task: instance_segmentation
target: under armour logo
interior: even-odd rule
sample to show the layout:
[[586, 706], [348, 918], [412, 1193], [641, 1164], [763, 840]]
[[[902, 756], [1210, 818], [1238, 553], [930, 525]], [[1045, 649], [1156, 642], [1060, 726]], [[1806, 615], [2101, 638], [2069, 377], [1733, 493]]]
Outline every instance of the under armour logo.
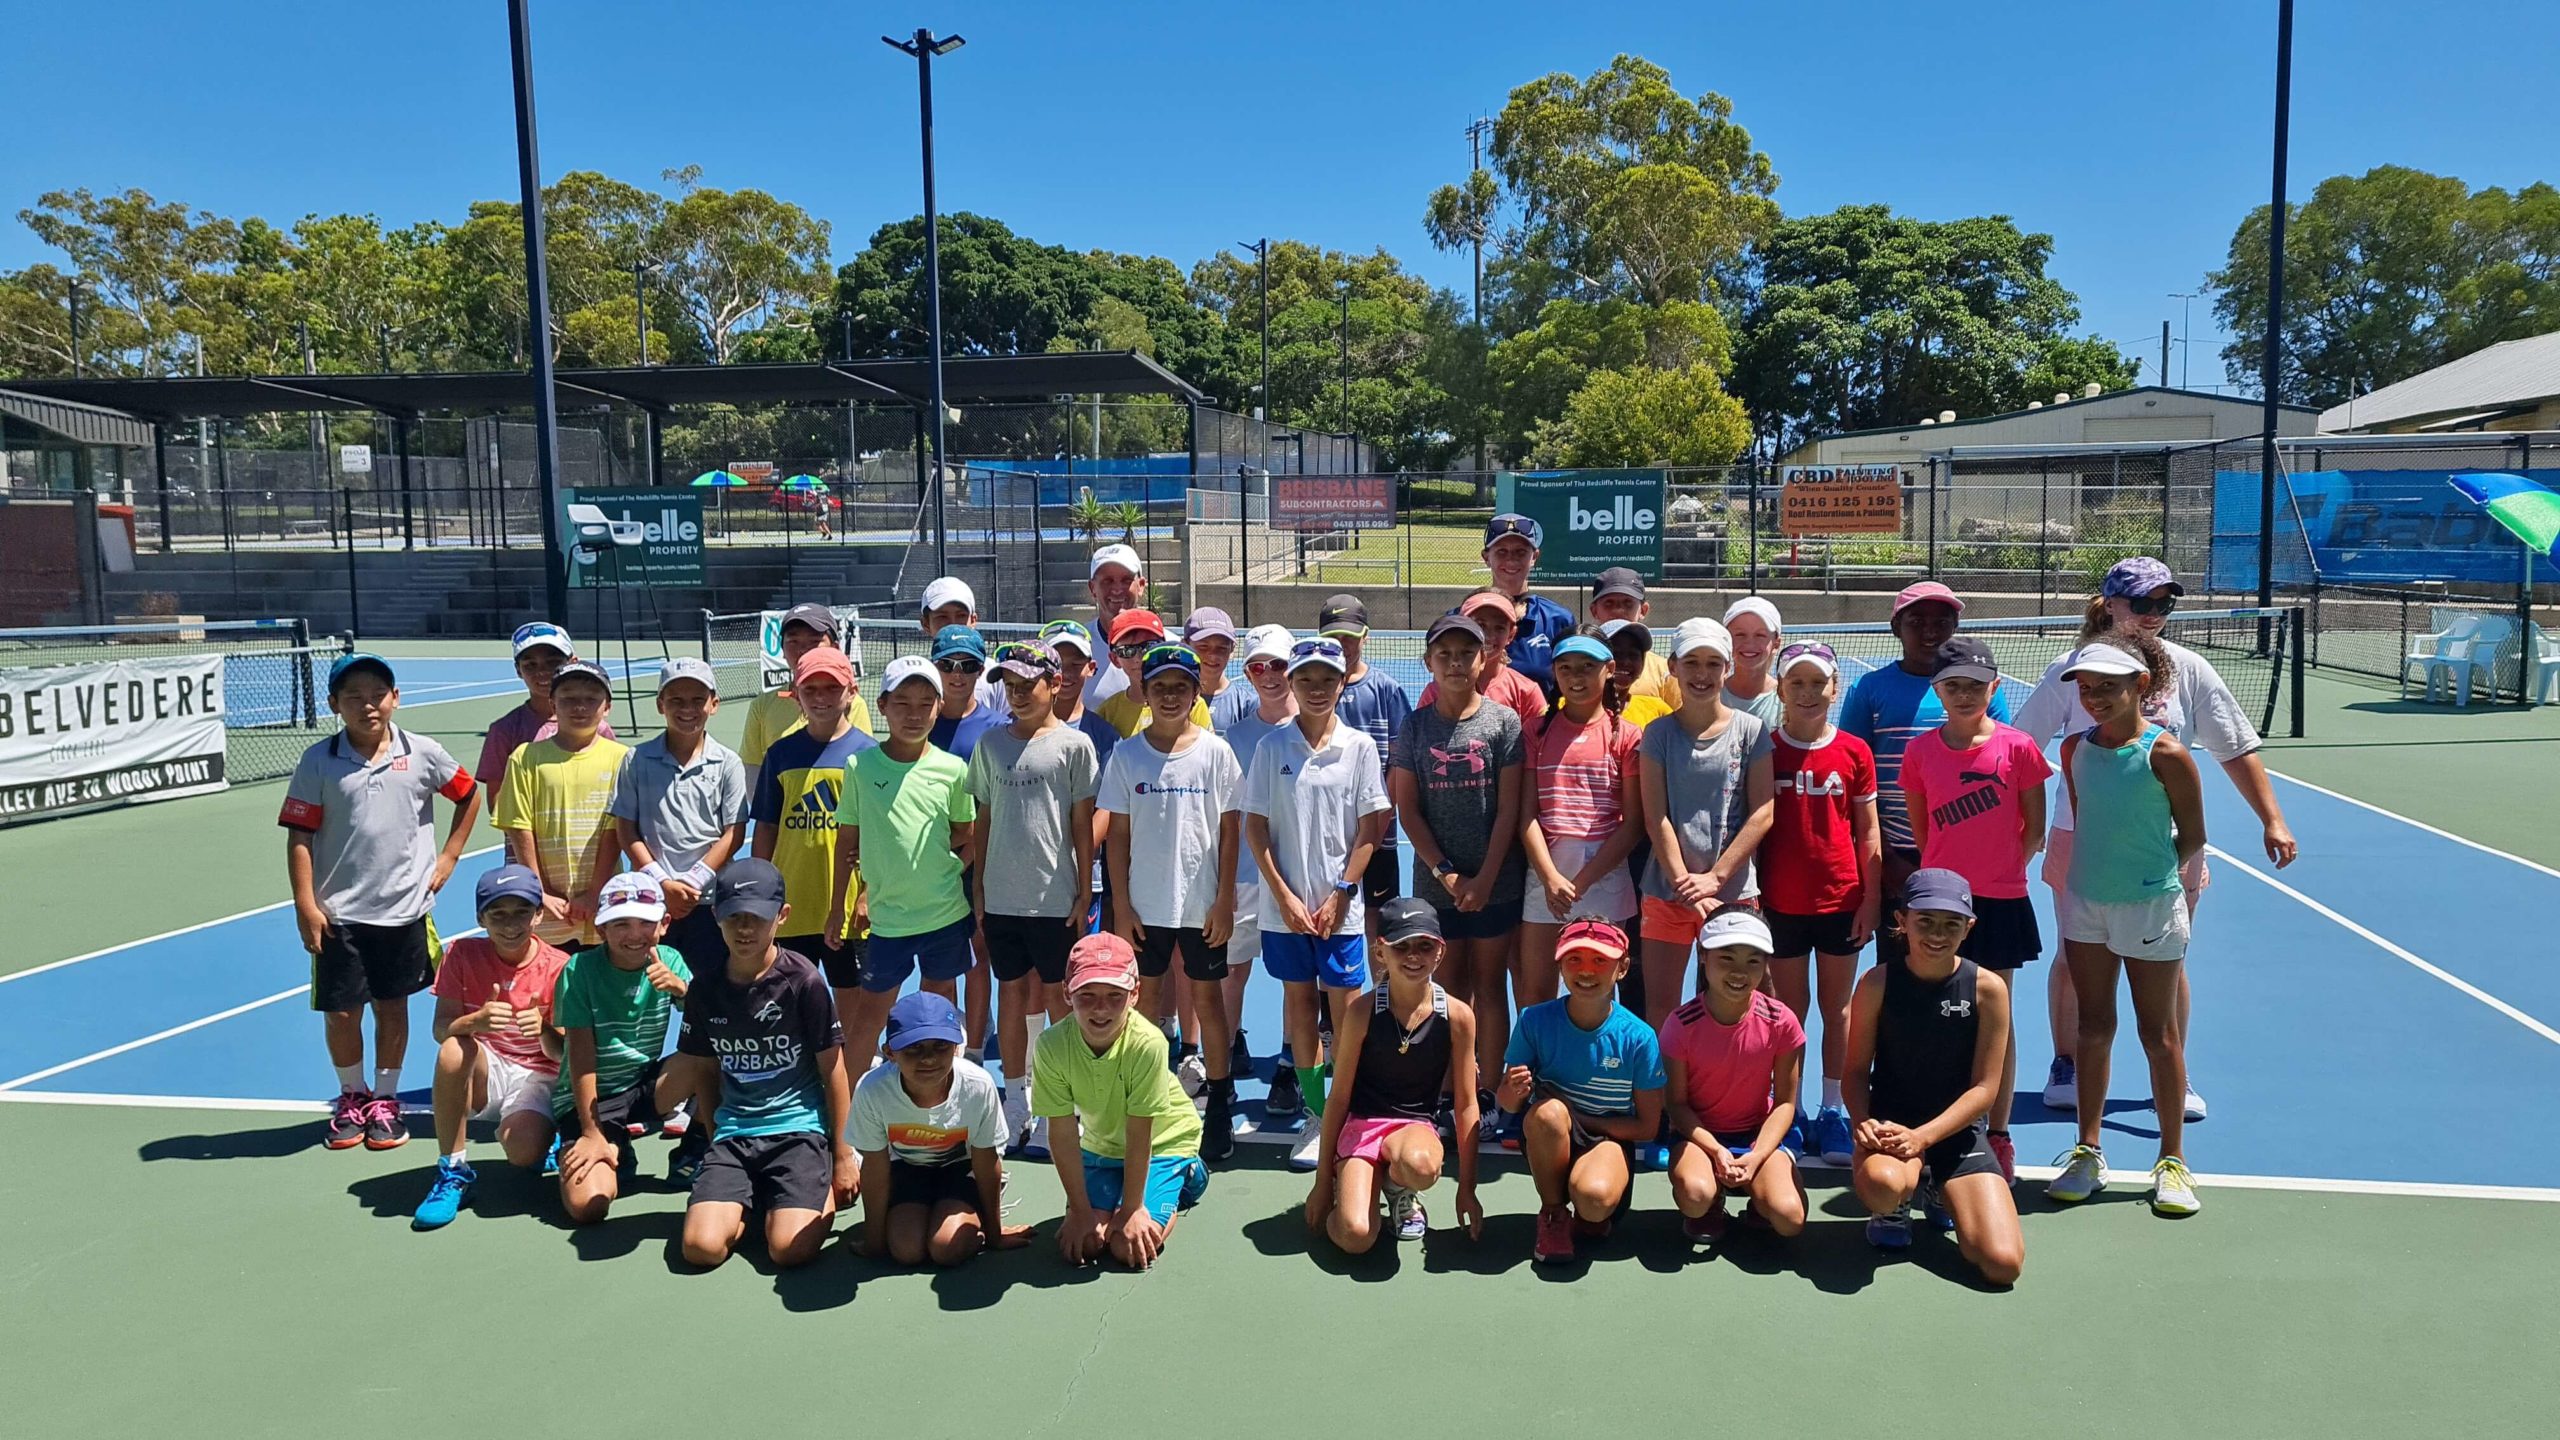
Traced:
[[1973, 1002], [1968, 999], [1945, 999], [1940, 1002], [1939, 1007], [1942, 1017], [1971, 1017], [1973, 1010]]

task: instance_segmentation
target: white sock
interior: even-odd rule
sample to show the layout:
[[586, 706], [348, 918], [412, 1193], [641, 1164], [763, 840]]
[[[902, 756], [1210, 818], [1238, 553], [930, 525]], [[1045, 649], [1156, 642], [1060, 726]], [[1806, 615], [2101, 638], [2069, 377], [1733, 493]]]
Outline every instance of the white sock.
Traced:
[[1827, 1078], [1822, 1082], [1823, 1108], [1840, 1108], [1844, 1106], [1840, 1081], [1835, 1078]]
[[467, 1141], [457, 1141], [456, 1146], [444, 1157], [448, 1162], [456, 1166], [466, 1164]]
[[376, 1096], [386, 1098], [396, 1098], [398, 1094], [400, 1067], [396, 1066], [376, 1068], [373, 1092]]
[[365, 1086], [363, 1066], [359, 1064], [350, 1066], [338, 1066], [334, 1068], [343, 1093], [364, 1093]]

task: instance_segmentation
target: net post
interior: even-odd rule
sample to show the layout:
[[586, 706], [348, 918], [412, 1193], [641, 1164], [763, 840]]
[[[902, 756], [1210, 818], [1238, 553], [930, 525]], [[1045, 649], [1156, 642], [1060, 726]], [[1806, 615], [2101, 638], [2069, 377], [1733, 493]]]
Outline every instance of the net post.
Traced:
[[2289, 610], [2289, 628], [2291, 632], [2292, 648], [2289, 664], [2291, 689], [2290, 704], [2291, 736], [2297, 739], [2304, 738], [2306, 709], [2304, 687], [2305, 667], [2304, 642], [2305, 620], [2303, 607], [2295, 606]]
[[708, 664], [714, 665], [716, 679], [716, 663], [713, 647], [713, 612], [707, 607], [700, 609], [700, 638], [702, 659]]
[[298, 728], [316, 728], [317, 696], [313, 673], [310, 625], [307, 618], [297, 617], [290, 621], [295, 663], [295, 722]]

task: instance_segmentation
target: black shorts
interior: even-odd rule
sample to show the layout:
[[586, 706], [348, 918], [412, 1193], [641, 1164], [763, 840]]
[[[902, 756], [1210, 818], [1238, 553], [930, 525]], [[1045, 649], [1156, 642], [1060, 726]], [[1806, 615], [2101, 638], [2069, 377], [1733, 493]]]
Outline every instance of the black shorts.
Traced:
[[1362, 879], [1362, 893], [1367, 904], [1374, 906], [1403, 894], [1398, 867], [1396, 846], [1391, 839], [1375, 849]]
[[707, 897], [682, 918], [669, 923], [661, 942], [677, 951], [694, 973], [725, 964], [727, 957], [726, 943]]
[[1523, 920], [1524, 900], [1516, 897], [1510, 900], [1490, 902], [1478, 911], [1468, 912], [1442, 907], [1436, 898], [1431, 902], [1445, 942], [1500, 939], [1515, 933]]
[[1988, 1146], [1986, 1125], [1978, 1123], [1928, 1148], [1923, 1158], [1931, 1178], [1942, 1187], [1954, 1179], [1976, 1174], [2000, 1174], [2000, 1168], [1996, 1157]]
[[1793, 958], [1813, 953], [1854, 957], [1861, 948], [1850, 943], [1855, 917], [1853, 911], [1816, 915], [1798, 915], [1765, 908], [1763, 914], [1772, 935], [1775, 956]]
[[321, 948], [313, 954], [311, 964], [311, 1006], [317, 1012], [342, 1012], [360, 1008], [369, 1003], [405, 999], [428, 987], [432, 972], [426, 917], [401, 925], [375, 925], [334, 921], [324, 933]]
[[829, 987], [840, 991], [860, 988], [862, 965], [868, 953], [868, 937], [847, 937], [840, 948], [829, 948], [821, 936], [810, 934], [779, 941], [818, 961]]
[[783, 1209], [826, 1210], [834, 1173], [825, 1138], [815, 1132], [800, 1131], [786, 1134], [720, 1138], [712, 1141], [690, 1193], [689, 1204], [734, 1203], [761, 1214]]
[[[630, 1126], [637, 1125], [647, 1132], [658, 1129], [666, 1117], [656, 1104], [656, 1088], [668, 1062], [666, 1056], [650, 1062], [629, 1086], [608, 1094], [599, 1094], [595, 1104], [596, 1119], [608, 1139], [627, 1144]], [[577, 1138], [583, 1131], [574, 1103], [559, 1105], [553, 1119], [563, 1143]]]
[[988, 913], [982, 921], [990, 966], [999, 982], [1011, 983], [1035, 972], [1044, 984], [1064, 984], [1068, 952], [1082, 933], [1081, 926], [1071, 926], [1066, 918], [1026, 917]]
[[1181, 957], [1185, 976], [1193, 981], [1217, 981], [1225, 978], [1229, 970], [1226, 945], [1209, 946], [1202, 929], [1149, 925], [1143, 927], [1144, 940], [1138, 948], [1139, 974], [1150, 979], [1167, 974], [1178, 949]]
[[2004, 972], [2012, 971], [2041, 957], [2042, 949], [2040, 930], [2031, 897], [2001, 898], [1975, 896], [1974, 901], [1975, 923], [1958, 953], [1983, 968]]
[[979, 1194], [972, 1165], [965, 1161], [936, 1165], [913, 1164], [893, 1157], [890, 1162], [890, 1208], [911, 1205], [934, 1207], [947, 1201], [960, 1202], [974, 1209], [978, 1206]]

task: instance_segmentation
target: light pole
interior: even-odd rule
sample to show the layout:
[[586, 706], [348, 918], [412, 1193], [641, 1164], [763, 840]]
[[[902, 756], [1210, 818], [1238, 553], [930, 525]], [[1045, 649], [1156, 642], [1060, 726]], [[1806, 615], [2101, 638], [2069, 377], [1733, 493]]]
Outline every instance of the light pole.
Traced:
[[2196, 294], [2192, 292], [2169, 292], [2168, 297], [2182, 300], [2182, 310], [2178, 343], [2180, 350], [2180, 389], [2188, 388], [2191, 359], [2190, 345], [2191, 325], [2191, 303]]
[[557, 409], [549, 331], [548, 274], [539, 163], [528, 0], [509, 0], [508, 10], [523, 239], [525, 251], [531, 363], [536, 417], [537, 468], [544, 560], [546, 619], [565, 624], [568, 617], [567, 558], [561, 545], [557, 461]]
[[926, 249], [926, 306], [930, 348], [929, 387], [932, 490], [935, 530], [936, 574], [948, 574], [948, 554], [943, 485], [946, 410], [943, 374], [943, 338], [939, 296], [938, 231], [933, 143], [932, 59], [959, 49], [966, 41], [959, 35], [937, 38], [930, 29], [918, 28], [906, 42], [882, 35], [883, 43], [916, 59], [918, 69], [922, 179]]
[[1257, 279], [1260, 302], [1260, 382], [1257, 388], [1256, 418], [1268, 422], [1271, 416], [1271, 398], [1269, 390], [1268, 340], [1269, 304], [1267, 263], [1269, 242], [1267, 237], [1253, 242], [1240, 242], [1241, 246], [1257, 256]]
[[76, 377], [85, 375], [85, 359], [79, 302], [81, 283], [80, 277], [72, 276], [66, 286], [72, 373]]
[[[2294, 10], [2293, 0], [2279, 0], [2272, 152], [2272, 180], [2269, 234], [2269, 270], [2261, 376], [2263, 396], [2257, 604], [2262, 608], [2272, 605], [2276, 480], [2279, 463], [2278, 428], [2280, 413], [2279, 380], [2284, 287], [2283, 278], [2291, 56]], [[2270, 642], [2268, 623], [2261, 619], [2259, 641], [2262, 652]]]
[[649, 352], [649, 329], [646, 312], [645, 277], [652, 266], [644, 260], [634, 260], [632, 267], [635, 295], [635, 311], [638, 345], [639, 366], [646, 367], [651, 363]]

